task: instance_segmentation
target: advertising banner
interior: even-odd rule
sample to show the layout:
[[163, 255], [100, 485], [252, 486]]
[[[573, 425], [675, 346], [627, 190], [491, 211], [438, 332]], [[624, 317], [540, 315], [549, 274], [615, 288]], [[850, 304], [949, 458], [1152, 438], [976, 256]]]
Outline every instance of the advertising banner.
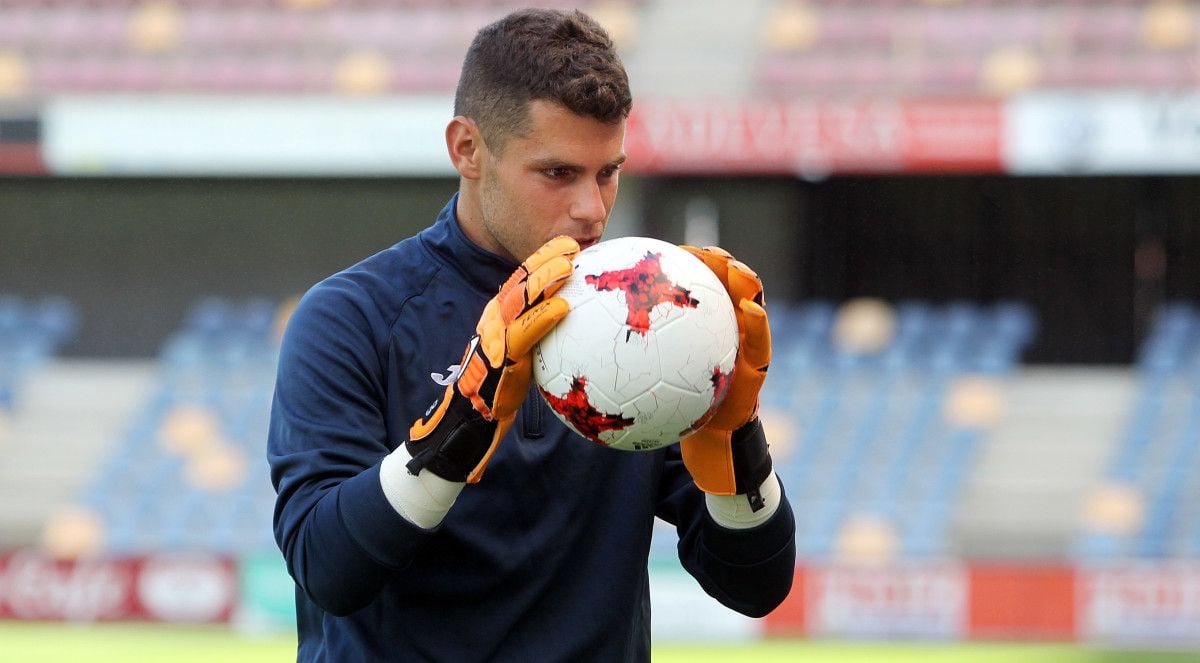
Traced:
[[914, 564], [885, 567], [855, 566], [822, 566], [809, 568], [806, 573], [807, 630], [811, 635], [868, 638], [891, 637], [957, 639], [966, 635], [968, 586], [965, 568], [953, 563], [939, 564]]
[[1200, 93], [1104, 92], [1089, 93], [1032, 93], [1020, 96], [1007, 102], [1004, 155], [1005, 169], [1014, 174], [1163, 174], [1200, 172]]
[[1129, 562], [1118, 564], [1087, 567], [1078, 572], [1080, 584], [1078, 610], [1080, 639], [1110, 643], [1194, 645], [1200, 644], [1200, 563], [1180, 562]]
[[229, 621], [238, 599], [234, 561], [229, 559], [202, 555], [159, 556], [86, 560], [56, 560], [33, 551], [0, 554], [0, 618], [9, 619], [86, 622], [101, 621], [140, 620], [183, 623], [216, 623]]
[[763, 173], [814, 176], [846, 172], [1000, 172], [1001, 108], [997, 100], [911, 100], [883, 99], [859, 101], [785, 101], [639, 102], [629, 120], [626, 141], [631, 170], [638, 172], [680, 174]]
[[[63, 175], [96, 174], [147, 176], [204, 175], [373, 175], [454, 176], [444, 142], [444, 129], [452, 114], [452, 100], [440, 96], [367, 99], [324, 98], [103, 96], [53, 99], [45, 113], [45, 157], [54, 173]], [[1002, 106], [996, 100], [920, 100], [880, 99], [857, 101], [771, 101], [749, 100], [675, 101], [638, 100], [628, 121], [626, 141], [630, 173], [673, 174], [794, 174], [816, 176], [845, 172], [999, 172]]]
[[[1094, 91], [1036, 91], [1008, 98], [736, 99], [638, 99], [628, 120], [625, 146], [630, 173], [676, 175], [791, 175], [817, 179], [831, 174], [912, 173], [1007, 173], [1020, 175], [1125, 174], [1175, 174], [1200, 172], [1200, 92]], [[219, 175], [455, 176], [444, 147], [444, 129], [452, 114], [452, 99], [443, 95], [357, 99], [337, 97], [187, 96], [106, 95], [55, 98], [31, 118], [0, 118], [0, 172], [146, 176]]]
[[229, 95], [214, 97], [133, 96], [67, 97], [53, 100], [45, 111], [45, 158], [56, 175], [182, 176], [187, 175], [454, 175], [445, 147], [444, 130], [452, 114], [452, 99], [443, 96], [365, 99], [328, 97], [298, 98]]
[[988, 561], [969, 565], [969, 634], [972, 639], [1023, 639], [1072, 640], [1076, 633], [1076, 600], [1077, 578], [1073, 566], [1059, 564]]

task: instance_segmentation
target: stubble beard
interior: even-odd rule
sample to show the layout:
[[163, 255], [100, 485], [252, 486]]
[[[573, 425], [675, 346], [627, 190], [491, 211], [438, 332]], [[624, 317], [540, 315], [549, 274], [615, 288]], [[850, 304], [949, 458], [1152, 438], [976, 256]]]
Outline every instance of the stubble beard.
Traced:
[[512, 256], [512, 245], [510, 231], [511, 220], [503, 218], [505, 206], [501, 198], [498, 194], [500, 188], [497, 179], [493, 173], [489, 172], [484, 175], [480, 190], [480, 225], [492, 240], [497, 248], [497, 253], [516, 262], [523, 260], [525, 256]]

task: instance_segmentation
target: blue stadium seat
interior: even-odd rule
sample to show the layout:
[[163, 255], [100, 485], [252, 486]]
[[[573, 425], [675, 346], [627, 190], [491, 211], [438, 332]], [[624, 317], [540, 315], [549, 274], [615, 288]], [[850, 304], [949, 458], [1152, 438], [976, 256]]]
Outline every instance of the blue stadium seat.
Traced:
[[[138, 414], [80, 498], [103, 514], [108, 524], [107, 550], [131, 554], [159, 550], [205, 550], [233, 555], [274, 549], [271, 531], [273, 491], [263, 477], [267, 476], [263, 455], [277, 352], [274, 336], [276, 304], [261, 298], [240, 301], [216, 296], [203, 298], [190, 307], [180, 328], [165, 342], [158, 358], [162, 371]], [[228, 491], [208, 491], [188, 484], [186, 459], [162, 440], [160, 430], [172, 412], [183, 406], [198, 406], [216, 415], [219, 440], [244, 454], [254, 466], [247, 474], [255, 476]]]
[[1197, 370], [1197, 338], [1200, 334], [1200, 313], [1191, 302], [1170, 302], [1157, 312], [1152, 329], [1139, 348], [1139, 383], [1137, 400], [1108, 465], [1106, 475], [1110, 480], [1136, 485], [1145, 498], [1144, 515], [1139, 530], [1125, 536], [1088, 531], [1082, 532], [1075, 546], [1076, 554], [1086, 558], [1142, 557], [1146, 559], [1200, 555], [1200, 528], [1196, 522], [1200, 509], [1200, 481], [1196, 469], [1200, 456], [1200, 374]]
[[0, 293], [0, 410], [11, 411], [18, 407], [23, 387], [32, 372], [57, 355], [63, 346], [72, 340], [76, 327], [76, 316], [73, 308], [67, 300], [52, 296], [39, 299]]
[[[1034, 333], [1029, 312], [1016, 305], [988, 308], [960, 302], [940, 307], [910, 300], [897, 306], [897, 335], [883, 351], [869, 356], [837, 352], [829, 337], [837, 307], [821, 300], [794, 307], [772, 318], [773, 332], [780, 341], [763, 403], [791, 420], [790, 453], [778, 455], [776, 468], [796, 506], [799, 554], [818, 560], [836, 554], [836, 538], [848, 515], [867, 511], [893, 520], [905, 556], [935, 556], [948, 550], [947, 532], [954, 506], [983, 436], [949, 428], [940, 417], [951, 381], [969, 371], [1011, 369]], [[198, 301], [160, 352], [161, 374], [140, 415], [117, 444], [110, 462], [100, 468], [86, 495], [109, 520], [108, 550], [128, 552], [158, 548], [195, 548], [232, 553], [272, 550], [271, 515], [274, 496], [262, 460], [276, 355], [274, 305], [266, 300], [236, 300], [214, 297]], [[157, 431], [170, 411], [182, 404], [201, 404], [217, 414], [223, 440], [244, 453], [253, 465], [249, 479], [226, 493], [211, 493], [188, 487], [183, 459], [162, 445]], [[655, 554], [674, 554], [674, 536], [655, 535]]]
[[797, 550], [802, 557], [818, 559], [834, 556], [838, 532], [851, 513], [873, 513], [890, 521], [897, 534], [901, 554], [910, 557], [940, 556], [949, 550], [948, 531], [954, 508], [984, 437], [981, 432], [951, 428], [941, 417], [951, 383], [964, 374], [981, 372], [1001, 376], [1013, 368], [1037, 331], [1031, 309], [1017, 302], [1002, 302], [991, 307], [962, 302], [939, 305], [911, 300], [897, 303], [895, 336], [881, 352], [869, 355], [838, 352], [829, 338], [836, 308], [823, 301], [801, 306], [781, 320], [777, 333], [787, 333], [786, 323], [800, 325], [793, 333], [810, 341], [795, 345], [772, 366], [772, 373], [796, 366], [803, 372], [789, 380], [769, 383], [772, 388], [785, 383], [792, 389], [784, 396], [771, 396], [778, 408], [792, 402], [791, 419], [794, 432], [790, 453], [776, 465], [797, 510]]

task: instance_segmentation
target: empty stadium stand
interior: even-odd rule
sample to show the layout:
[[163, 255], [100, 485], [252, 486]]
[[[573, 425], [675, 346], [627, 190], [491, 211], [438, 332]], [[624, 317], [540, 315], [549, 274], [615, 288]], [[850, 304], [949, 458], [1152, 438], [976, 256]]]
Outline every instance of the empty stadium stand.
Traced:
[[997, 2], [989, 0], [938, 2], [879, 0], [868, 2], [798, 2], [779, 0], [764, 18], [760, 29], [762, 49], [757, 71], [760, 93], [779, 96], [912, 94], [919, 95], [1008, 94], [1036, 88], [1123, 86], [1149, 88], [1186, 88], [1200, 81], [1193, 50], [1200, 16], [1186, 3], [1098, 2], [1059, 0], [1048, 2]]
[[[454, 88], [462, 55], [477, 29], [510, 11], [511, 5], [491, 0], [478, 0], [449, 3], [405, 0], [295, 1], [256, 0], [111, 2], [21, 0], [0, 5], [0, 97], [43, 98], [60, 94], [106, 92], [151, 93], [368, 93], [444, 91]], [[581, 3], [549, 2], [542, 6], [581, 6], [612, 26], [614, 37], [631, 46], [638, 3], [633, 0]]]
[[[717, 94], [736, 84], [739, 95], [815, 97], [877, 95], [943, 96], [1006, 94], [1032, 88], [1123, 86], [1161, 89], [1194, 86], [1200, 79], [1194, 56], [1200, 13], [1189, 3], [1061, 0], [1042, 2], [871, 0], [866, 2], [765, 0], [741, 3], [742, 12], [731, 16], [723, 3], [682, 3], [677, 0], [590, 0], [581, 4], [553, 1], [542, 6], [581, 7], [603, 22], [635, 69], [657, 82], [647, 88], [674, 95], [673, 79], [710, 80], [670, 72], [712, 69]], [[102, 92], [382, 94], [453, 90], [461, 55], [475, 30], [512, 7], [496, 0], [462, 0], [446, 3], [418, 0], [205, 0], [96, 2], [88, 0], [15, 0], [0, 5], [0, 96], [37, 99], [60, 94]], [[680, 57], [662, 58], [664, 48]], [[733, 66], [737, 76], [721, 73]]]
[[1100, 485], [1092, 495], [1075, 551], [1083, 559], [1144, 558], [1194, 558], [1200, 555], [1200, 451], [1200, 323], [1200, 311], [1193, 303], [1175, 302], [1160, 309], [1149, 337], [1143, 342], [1138, 365], [1138, 387], [1130, 413]]
[[101, 423], [81, 421], [83, 414], [92, 411], [88, 403], [77, 403], [70, 400], [77, 392], [70, 385], [60, 382], [55, 367], [60, 352], [78, 332], [78, 317], [73, 303], [58, 297], [35, 298], [0, 294], [0, 459], [0, 541], [22, 542], [35, 537], [49, 513], [50, 506], [69, 502], [79, 468], [72, 463], [72, 445], [57, 446], [62, 434], [73, 435], [80, 428]]
[[[935, 306], [920, 302], [903, 302], [894, 309], [879, 302], [859, 306], [812, 302], [774, 315], [776, 351], [762, 416], [771, 429], [777, 468], [798, 511], [798, 547], [804, 558], [825, 559], [881, 554], [907, 558], [938, 557], [955, 552], [948, 530], [981, 446], [999, 418], [1000, 391], [1034, 332], [1034, 318], [1025, 307], [1011, 303], [984, 306], [962, 303]], [[279, 309], [272, 301], [208, 298], [195, 303], [181, 329], [165, 343], [146, 397], [77, 500], [102, 521], [102, 549], [117, 554], [164, 550], [197, 550], [241, 554], [273, 551], [270, 522], [273, 499], [263, 456], [273, 379]], [[673, 536], [656, 537], [656, 550], [672, 548]]]
[[72, 305], [62, 298], [48, 297], [38, 300], [8, 295], [0, 295], [0, 412], [10, 413], [17, 407], [22, 385], [29, 374], [55, 355], [64, 344], [71, 340], [77, 326], [77, 315]]
[[775, 350], [761, 411], [771, 439], [775, 465], [796, 510], [798, 555], [810, 560], [878, 560], [946, 557], [958, 552], [949, 531], [967, 479], [991, 428], [997, 426], [1004, 384], [1036, 330], [1032, 312], [1015, 302], [984, 306], [960, 302], [938, 306], [916, 301], [901, 302], [894, 309], [880, 302], [835, 304], [817, 301], [771, 313]]
[[270, 524], [274, 494], [269, 482], [264, 453], [267, 421], [275, 374], [278, 304], [264, 300], [235, 301], [211, 296], [194, 304], [182, 328], [164, 344], [150, 392], [105, 461], [87, 485], [79, 501], [101, 519], [104, 528], [103, 549], [116, 554], [160, 550], [199, 550], [228, 553], [250, 553], [274, 550]]
[[848, 552], [856, 533], [846, 527], [863, 522], [882, 528], [883, 543], [896, 548], [889, 553], [905, 557], [940, 556], [951, 552], [946, 532], [965, 478], [994, 419], [1001, 383], [1034, 333], [1032, 315], [1016, 304], [985, 307], [959, 303], [936, 307], [919, 302], [902, 302], [896, 309], [893, 336], [872, 352], [847, 351], [832, 305], [817, 302], [796, 310], [789, 324], [804, 331], [798, 334], [781, 333], [772, 373], [774, 380], [763, 408], [792, 416], [793, 448], [778, 458], [779, 470], [800, 508], [798, 543], [801, 556], [825, 558]]
[[[1033, 314], [1019, 303], [950, 304], [812, 301], [772, 313], [775, 355], [762, 408], [778, 470], [797, 511], [799, 556], [807, 560], [938, 559], [958, 556], [1051, 557], [1071, 553], [1083, 559], [1194, 557], [1200, 552], [1200, 479], [1196, 461], [1200, 440], [1200, 387], [1196, 360], [1200, 339], [1200, 309], [1181, 303], [1164, 308], [1141, 353], [1135, 390], [1110, 370], [1016, 372], [1022, 352], [1037, 332]], [[180, 330], [166, 342], [136, 401], [125, 399], [134, 413], [111, 444], [71, 455], [90, 458], [90, 468], [75, 465], [76, 501], [100, 520], [102, 550], [117, 554], [169, 550], [201, 550], [238, 554], [272, 553], [270, 520], [273, 497], [263, 458], [281, 308], [272, 301], [208, 298], [195, 303]], [[53, 299], [38, 309], [56, 337], [75, 325]], [[654, 550], [668, 555], [675, 541], [661, 522]], [[8, 317], [0, 316], [0, 330], [15, 330], [12, 300], [4, 300]], [[98, 410], [85, 413], [97, 425], [115, 418]], [[77, 392], [89, 383], [76, 372], [70, 382]], [[1118, 439], [1101, 439], [1126, 419]], [[46, 471], [72, 465], [65, 457]], [[66, 381], [48, 389], [65, 394]], [[37, 400], [52, 402], [45, 387]]]

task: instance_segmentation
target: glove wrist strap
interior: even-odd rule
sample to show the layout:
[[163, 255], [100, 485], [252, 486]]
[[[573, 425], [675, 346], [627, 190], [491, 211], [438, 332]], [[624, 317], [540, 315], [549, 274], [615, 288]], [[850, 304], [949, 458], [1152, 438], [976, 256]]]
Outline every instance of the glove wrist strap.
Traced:
[[756, 512], [764, 508], [765, 504], [760, 487], [772, 473], [772, 463], [764, 431], [759, 419], [756, 417], [733, 432], [731, 438], [731, 450], [737, 493], [746, 495], [752, 511]]
[[419, 440], [405, 442], [406, 447], [412, 459], [405, 465], [410, 474], [417, 475], [423, 468], [448, 481], [464, 482], [481, 461], [491, 445], [497, 424], [493, 421], [487, 421], [472, 405], [470, 401], [455, 392], [441, 420], [433, 430]]

